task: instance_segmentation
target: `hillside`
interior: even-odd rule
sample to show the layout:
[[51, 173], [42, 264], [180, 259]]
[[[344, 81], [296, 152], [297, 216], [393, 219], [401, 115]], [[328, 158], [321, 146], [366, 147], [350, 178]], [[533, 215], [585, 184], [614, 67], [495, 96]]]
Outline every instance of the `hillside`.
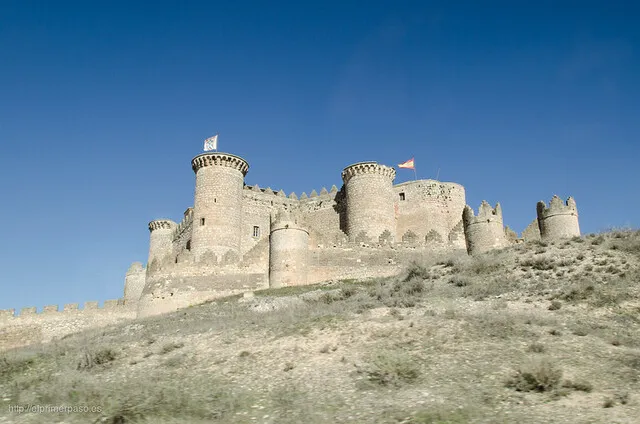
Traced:
[[[617, 231], [548, 244], [542, 242], [522, 244], [475, 257], [463, 255], [441, 256], [415, 265], [398, 277], [364, 281], [341, 281], [322, 285], [269, 290], [188, 308], [175, 313], [72, 335], [52, 343], [0, 353], [0, 423], [183, 423], [470, 423], [638, 423], [640, 408], [640, 231]], [[53, 412], [45, 408], [57, 406], [99, 408], [96, 412]], [[16, 406], [40, 405], [41, 413], [16, 412]]]

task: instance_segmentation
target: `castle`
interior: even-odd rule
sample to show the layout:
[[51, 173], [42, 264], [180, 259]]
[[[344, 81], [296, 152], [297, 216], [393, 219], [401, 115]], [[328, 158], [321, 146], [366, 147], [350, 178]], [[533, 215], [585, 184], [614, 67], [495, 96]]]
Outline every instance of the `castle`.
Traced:
[[565, 202], [555, 195], [548, 206], [543, 201], [537, 204], [537, 217], [520, 236], [503, 225], [502, 211], [499, 204], [493, 207], [483, 200], [477, 214], [466, 204], [464, 187], [460, 184], [433, 180], [416, 180], [394, 185], [395, 168], [373, 162], [361, 162], [347, 166], [342, 172], [343, 187], [296, 195], [244, 183], [250, 166], [246, 160], [236, 155], [218, 152], [207, 152], [192, 158], [191, 165], [195, 175], [194, 206], [186, 209], [180, 223], [165, 218], [149, 222], [149, 253], [146, 267], [140, 262], [133, 263], [125, 275], [124, 298], [105, 302], [104, 309], [89, 301], [82, 311], [75, 305], [45, 307], [42, 314], [36, 314], [35, 308], [24, 308], [18, 317], [13, 310], [0, 311], [0, 346], [11, 344], [11, 330], [21, 326], [37, 327], [41, 341], [59, 336], [60, 328], [67, 332], [93, 326], [164, 313], [220, 297], [273, 287], [311, 284], [333, 280], [388, 276], [398, 273], [411, 262], [438, 251], [466, 250], [471, 255], [521, 242], [538, 239], [549, 240], [580, 235], [577, 208], [572, 197]]

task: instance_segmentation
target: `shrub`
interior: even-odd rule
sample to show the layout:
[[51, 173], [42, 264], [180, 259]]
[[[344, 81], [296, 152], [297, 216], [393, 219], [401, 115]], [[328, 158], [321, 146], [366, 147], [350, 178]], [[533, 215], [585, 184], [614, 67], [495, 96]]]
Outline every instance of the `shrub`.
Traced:
[[562, 376], [562, 371], [547, 360], [539, 360], [516, 370], [514, 375], [507, 381], [507, 387], [513, 388], [517, 391], [528, 392], [532, 391], [539, 392], [544, 392], [553, 390], [559, 386]]
[[458, 275], [456, 275], [449, 280], [449, 284], [451, 284], [455, 286], [456, 287], [465, 287], [469, 285], [471, 280], [467, 277]]
[[553, 300], [550, 305], [549, 304], [548, 310], [555, 311], [553, 310], [558, 310], [561, 308], [562, 304], [561, 302], [557, 300]]
[[110, 348], [102, 348], [95, 351], [90, 351], [89, 349], [85, 349], [80, 358], [77, 364], [77, 370], [86, 370], [94, 368], [96, 366], [105, 365], [115, 360], [117, 356], [116, 352]]
[[530, 344], [527, 350], [530, 352], [539, 353], [543, 353], [545, 350], [545, 346], [542, 344], [537, 342], [533, 342], [535, 343]]
[[593, 387], [591, 383], [587, 381], [581, 380], [573, 381], [569, 380], [565, 380], [562, 384], [562, 387], [585, 392], [590, 393], [593, 389]]
[[20, 358], [14, 358], [0, 357], [0, 376], [3, 379], [7, 379], [17, 374], [22, 374], [24, 373], [34, 366], [36, 361], [34, 357]]
[[540, 257], [536, 257], [531, 259], [526, 259], [521, 262], [521, 266], [526, 267], [530, 267], [536, 270], [544, 271], [545, 270], [553, 270], [556, 268], [556, 264], [552, 258]]
[[172, 342], [164, 345], [161, 349], [159, 353], [162, 354], [166, 354], [180, 348], [184, 347], [184, 343], [180, 343]]
[[428, 270], [422, 266], [414, 263], [410, 267], [404, 280], [406, 282], [414, 279], [418, 279], [422, 280], [427, 279], [431, 276]]
[[382, 386], [398, 386], [404, 383], [409, 383], [415, 381], [418, 377], [420, 373], [419, 367], [411, 357], [401, 352], [383, 352], [377, 354], [370, 359], [369, 366], [364, 369], [368, 380]]

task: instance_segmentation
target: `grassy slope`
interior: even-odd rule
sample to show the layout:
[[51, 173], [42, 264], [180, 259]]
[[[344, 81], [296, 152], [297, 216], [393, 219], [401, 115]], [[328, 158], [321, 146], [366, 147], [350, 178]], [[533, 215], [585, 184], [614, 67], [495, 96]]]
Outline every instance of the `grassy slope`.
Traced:
[[[52, 344], [20, 349], [0, 355], [0, 422], [90, 422], [127, 423], [131, 422], [310, 423], [360, 422], [365, 423], [445, 423], [636, 422], [640, 416], [640, 261], [640, 232], [616, 232], [546, 245], [542, 243], [522, 245], [476, 257], [441, 257], [415, 266], [398, 278], [257, 292], [254, 299], [231, 298], [166, 315], [71, 336]], [[9, 405], [98, 406], [102, 412], [21, 414], [9, 411]]]

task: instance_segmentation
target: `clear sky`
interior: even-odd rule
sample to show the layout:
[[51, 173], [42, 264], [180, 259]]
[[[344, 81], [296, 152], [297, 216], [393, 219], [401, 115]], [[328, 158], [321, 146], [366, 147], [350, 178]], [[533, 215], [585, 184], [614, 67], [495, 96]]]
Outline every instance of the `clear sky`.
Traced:
[[[502, 203], [505, 223], [520, 233], [535, 216], [535, 202], [557, 195], [576, 198], [583, 233], [640, 224], [640, 144], [640, 3], [629, 1], [421, 1], [163, 2], [0, 0], [0, 212], [0, 309], [121, 298], [125, 272], [132, 261], [147, 262], [149, 221], [163, 216], [179, 221], [185, 209], [193, 204], [194, 177], [189, 160], [201, 152], [203, 139], [219, 132], [219, 150], [243, 156], [251, 164], [245, 183], [299, 194], [341, 184], [340, 171], [352, 162], [375, 160], [392, 166], [415, 156], [418, 177], [457, 182], [466, 187], [467, 201], [475, 210], [482, 200]], [[413, 171], [400, 169], [395, 182], [413, 179]]]

